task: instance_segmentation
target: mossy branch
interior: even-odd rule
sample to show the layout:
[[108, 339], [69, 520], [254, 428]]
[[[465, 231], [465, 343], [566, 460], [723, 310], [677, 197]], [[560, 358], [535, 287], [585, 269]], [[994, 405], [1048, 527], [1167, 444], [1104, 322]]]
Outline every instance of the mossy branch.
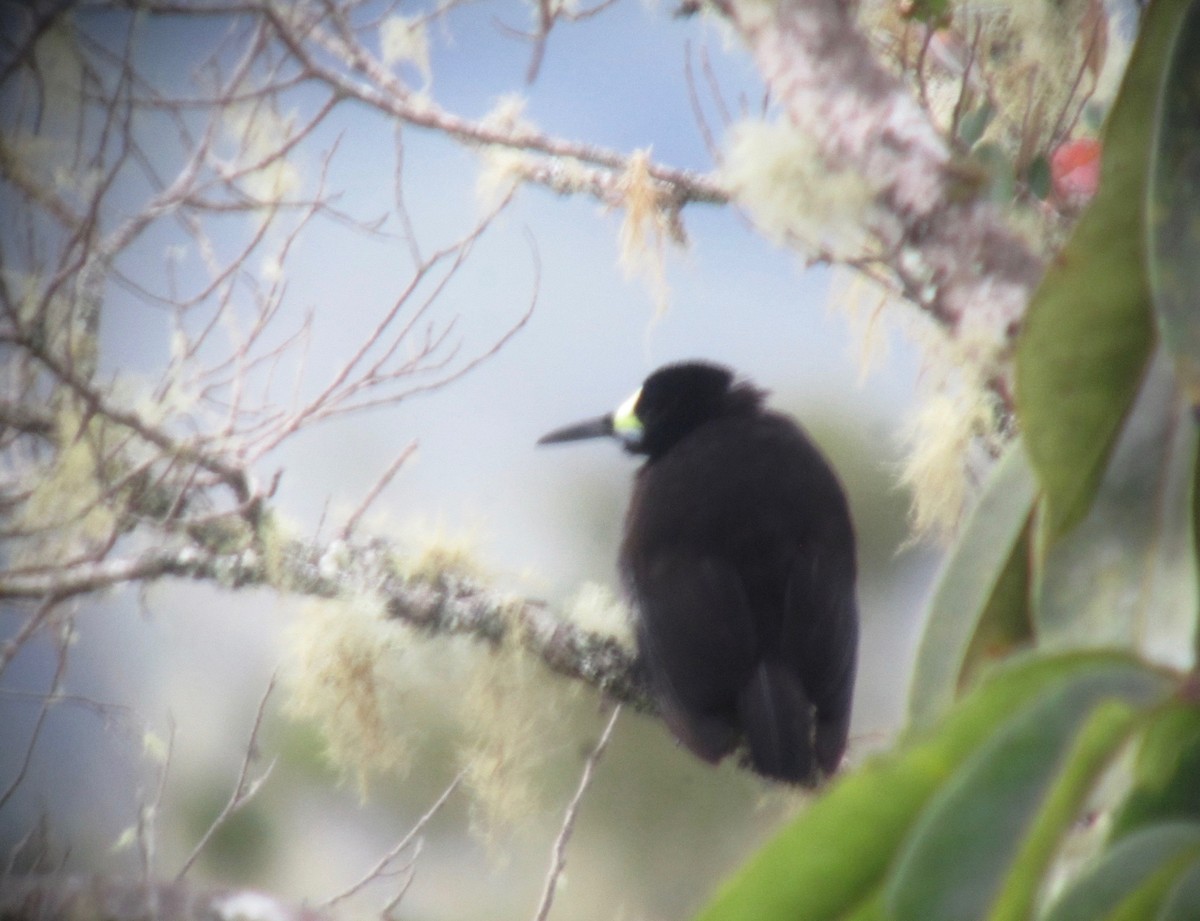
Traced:
[[[267, 538], [239, 550], [228, 550], [224, 536], [216, 535], [209, 547], [198, 541], [171, 548], [155, 548], [138, 555], [86, 563], [57, 572], [11, 573], [0, 575], [0, 600], [60, 600], [131, 582], [148, 582], [168, 577], [197, 579], [227, 588], [272, 587], [293, 595], [324, 598], [340, 597], [375, 601], [397, 621], [430, 635], [462, 634], [495, 645], [515, 631], [519, 644], [553, 671], [594, 687], [612, 699], [648, 713], [655, 710], [633, 650], [615, 636], [582, 629], [542, 602], [497, 591], [470, 576], [448, 571], [408, 576], [402, 572], [400, 551], [382, 538], [315, 546], [298, 540]], [[193, 533], [193, 539], [205, 540], [204, 534]]]

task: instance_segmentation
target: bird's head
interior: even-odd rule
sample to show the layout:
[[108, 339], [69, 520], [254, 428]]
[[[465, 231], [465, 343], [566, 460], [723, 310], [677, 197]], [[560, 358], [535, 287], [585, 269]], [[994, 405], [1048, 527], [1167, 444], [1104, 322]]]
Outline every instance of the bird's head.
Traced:
[[738, 382], [732, 371], [719, 365], [693, 361], [665, 366], [651, 374], [638, 389], [615, 410], [602, 416], [555, 430], [539, 439], [538, 444], [552, 444], [605, 436], [616, 437], [630, 453], [658, 456], [698, 426], [711, 419], [737, 412], [752, 412], [759, 407], [763, 394], [749, 384]]

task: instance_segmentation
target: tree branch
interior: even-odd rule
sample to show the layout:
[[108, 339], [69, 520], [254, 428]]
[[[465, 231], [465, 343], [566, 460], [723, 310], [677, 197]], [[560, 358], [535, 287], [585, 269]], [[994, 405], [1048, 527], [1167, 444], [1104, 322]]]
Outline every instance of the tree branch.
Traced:
[[207, 888], [183, 882], [160, 884], [113, 877], [88, 877], [59, 874], [41, 874], [28, 876], [10, 876], [0, 881], [0, 917], [15, 919], [39, 919], [43, 921], [66, 921], [77, 918], [104, 918], [123, 921], [152, 918], [162, 921], [210, 921], [215, 918], [271, 918], [277, 921], [321, 921], [333, 918], [330, 914], [259, 891], [244, 889]]
[[567, 806], [563, 821], [553, 846], [551, 863], [544, 886], [543, 893], [535, 915], [535, 921], [546, 921], [550, 913], [558, 886], [566, 867], [566, 852], [584, 795], [589, 787], [596, 767], [609, 742], [621, 711], [621, 705], [616, 705], [613, 710], [600, 737], [587, 758], [575, 793]]
[[891, 253], [914, 282], [909, 293], [940, 324], [954, 330], [967, 315], [996, 332], [998, 343], [1011, 340], [1045, 263], [1006, 225], [997, 209], [979, 195], [978, 180], [954, 160], [935, 125], [899, 79], [884, 68], [851, 17], [850, 6], [841, 0], [786, 0], [777, 4], [727, 1], [717, 4], [744, 40], [773, 96], [794, 126], [812, 138], [830, 169], [853, 170], [872, 184], [879, 213], [870, 228], [884, 252]]
[[227, 554], [193, 545], [170, 549], [154, 548], [140, 555], [79, 565], [64, 573], [0, 574], [0, 599], [14, 600], [61, 599], [133, 581], [148, 582], [168, 576], [197, 579], [228, 588], [271, 587], [302, 596], [372, 598], [381, 603], [393, 619], [429, 634], [461, 634], [496, 645], [515, 629], [520, 644], [552, 670], [595, 687], [609, 697], [643, 712], [655, 711], [634, 652], [613, 636], [586, 631], [549, 609], [545, 603], [497, 592], [465, 575], [445, 571], [432, 577], [407, 577], [398, 572], [399, 551], [383, 539], [374, 539], [359, 543], [336, 541], [321, 549], [295, 540], [275, 540], [268, 561], [253, 548]]

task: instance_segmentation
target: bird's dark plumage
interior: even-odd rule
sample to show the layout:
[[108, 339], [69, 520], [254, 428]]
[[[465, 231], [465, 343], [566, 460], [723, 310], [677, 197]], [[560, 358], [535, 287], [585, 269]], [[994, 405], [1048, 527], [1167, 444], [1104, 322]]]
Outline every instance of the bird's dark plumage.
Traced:
[[853, 530], [843, 490], [827, 461], [794, 421], [763, 406], [764, 394], [720, 366], [691, 362], [660, 368], [617, 413], [549, 434], [542, 444], [610, 434], [647, 460], [637, 473], [620, 553], [621, 575], [636, 607], [638, 647], [665, 720], [678, 739], [700, 757], [715, 763], [744, 741], [752, 767], [767, 776], [810, 785], [837, 769], [847, 742], [858, 638]]

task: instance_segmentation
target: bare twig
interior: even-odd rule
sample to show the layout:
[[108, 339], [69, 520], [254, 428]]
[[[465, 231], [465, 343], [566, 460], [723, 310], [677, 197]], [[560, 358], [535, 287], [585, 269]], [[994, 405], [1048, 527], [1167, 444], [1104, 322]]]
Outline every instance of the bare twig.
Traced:
[[703, 109], [696, 86], [692, 60], [693, 56], [690, 41], [685, 48], [684, 64], [685, 70], [685, 80], [688, 92], [689, 104], [692, 110], [693, 117], [709, 155], [715, 162], [720, 160], [720, 147], [716, 140]]
[[188, 857], [181, 866], [175, 877], [176, 882], [181, 881], [196, 861], [213, 836], [230, 817], [254, 797], [269, 777], [274, 767], [274, 759], [257, 777], [250, 779], [250, 768], [259, 755], [258, 738], [269, 698], [276, 685], [276, 675], [273, 674], [259, 702], [237, 780], [229, 798], [197, 843]]
[[140, 804], [136, 829], [136, 837], [141, 865], [143, 883], [149, 885], [155, 877], [156, 867], [158, 819], [174, 752], [176, 726], [173, 717], [168, 716], [168, 734], [165, 751], [160, 762], [157, 766], [157, 775], [153, 794], [150, 800]]
[[0, 676], [8, 665], [29, 640], [50, 621], [52, 615], [58, 606], [60, 600], [50, 597], [48, 592], [39, 592], [24, 597], [37, 599], [39, 603], [36, 608], [24, 621], [14, 636], [6, 640], [0, 650]]
[[25, 749], [24, 756], [16, 774], [5, 789], [0, 794], [0, 809], [2, 809], [26, 778], [47, 717], [54, 704], [54, 698], [58, 692], [66, 672], [69, 648], [71, 644], [70, 633], [74, 629], [70, 618], [66, 618], [60, 625], [60, 635], [58, 639], [55, 670], [51, 679], [50, 687], [43, 701]]
[[[419, 843], [419, 836], [438, 813], [460, 785], [466, 771], [465, 767], [453, 779], [434, 802], [407, 833], [358, 881], [346, 889], [321, 903], [318, 907], [323, 910], [332, 908], [355, 895], [369, 885], [394, 873], [391, 866], [407, 848]], [[384, 911], [385, 916], [397, 903], [399, 896], [388, 903]], [[401, 890], [401, 896], [411, 881], [411, 874]]]
[[354, 533], [362, 517], [382, 492], [394, 478], [404, 464], [415, 452], [417, 448], [417, 441], [412, 441], [401, 451], [367, 493], [361, 503], [348, 517], [339, 535], [341, 540], [348, 540]]
[[197, 886], [189, 883], [147, 883], [141, 880], [94, 874], [74, 875], [55, 872], [9, 878], [0, 889], [0, 916], [8, 918], [31, 917], [31, 906], [38, 906], [33, 916], [46, 921], [66, 921], [73, 918], [105, 918], [114, 921], [137, 921], [148, 918], [164, 921], [210, 921], [214, 918], [270, 917], [276, 921], [334, 921], [333, 916], [259, 890]]
[[584, 795], [590, 784], [596, 766], [609, 742], [621, 710], [620, 704], [614, 706], [606, 725], [593, 749], [586, 760], [577, 789], [567, 807], [562, 824], [552, 849], [551, 862], [540, 901], [534, 917], [536, 921], [546, 921], [551, 910], [559, 882], [566, 866], [567, 858], [566, 852]]

